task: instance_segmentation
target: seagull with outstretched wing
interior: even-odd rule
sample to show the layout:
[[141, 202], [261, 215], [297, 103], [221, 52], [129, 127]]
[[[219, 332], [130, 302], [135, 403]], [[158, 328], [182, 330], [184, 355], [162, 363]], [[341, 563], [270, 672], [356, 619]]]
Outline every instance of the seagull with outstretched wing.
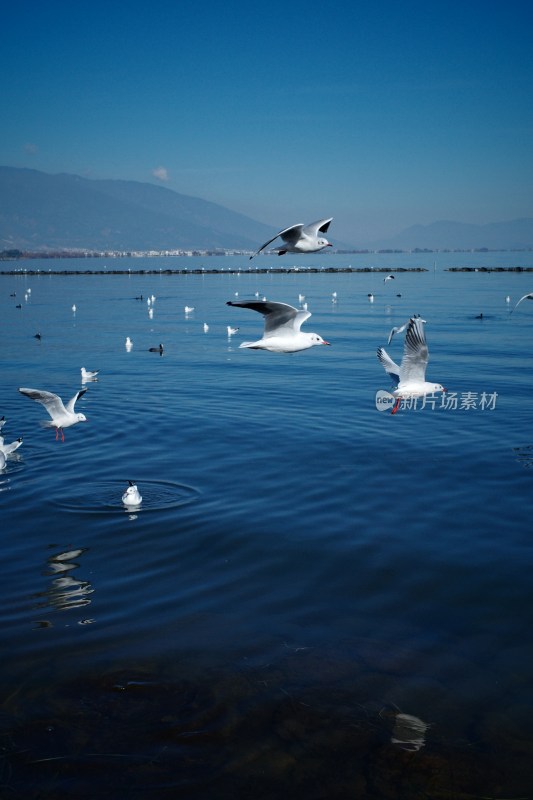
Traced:
[[307, 225], [301, 224], [297, 224], [289, 227], [281, 231], [261, 246], [250, 258], [251, 259], [279, 237], [283, 240], [284, 244], [274, 249], [282, 256], [288, 252], [295, 253], [308, 253], [317, 252], [329, 246], [332, 246], [330, 242], [321, 235], [326, 233], [333, 218], [329, 218], [316, 221]]
[[519, 299], [515, 306], [511, 311], [512, 314], [513, 312], [522, 301], [526, 299], [531, 300], [533, 300], [533, 292], [525, 295]]
[[46, 427], [56, 427], [56, 441], [59, 437], [59, 433], [61, 433], [61, 438], [64, 442], [64, 434], [63, 429], [71, 426], [80, 422], [88, 421], [83, 413], [76, 413], [74, 410], [75, 402], [88, 390], [85, 388], [80, 389], [68, 402], [66, 407], [61, 398], [56, 394], [46, 391], [27, 388], [19, 388], [20, 393], [38, 402], [44, 406], [52, 420], [41, 423]]
[[407, 331], [405, 337], [403, 358], [400, 367], [395, 363], [383, 348], [378, 348], [377, 356], [386, 371], [392, 379], [396, 387], [391, 393], [397, 399], [391, 413], [396, 414], [402, 399], [420, 397], [437, 392], [445, 392], [443, 385], [426, 381], [425, 376], [429, 356], [424, 327], [425, 321], [419, 316], [411, 318], [407, 324]]
[[265, 320], [263, 337], [257, 341], [240, 343], [240, 348], [261, 349], [281, 353], [292, 353], [307, 349], [316, 345], [330, 345], [322, 337], [315, 333], [308, 333], [300, 330], [302, 325], [312, 314], [306, 310], [299, 310], [288, 304], [269, 301], [228, 301], [227, 305], [244, 308], [248, 308], [262, 314]]

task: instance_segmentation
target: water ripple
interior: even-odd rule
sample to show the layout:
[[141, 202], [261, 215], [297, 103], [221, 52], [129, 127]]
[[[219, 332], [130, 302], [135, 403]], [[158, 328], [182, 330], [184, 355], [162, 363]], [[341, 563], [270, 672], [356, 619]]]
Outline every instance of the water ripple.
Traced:
[[[87, 501], [87, 491], [82, 492], [79, 486], [74, 487], [60, 498], [51, 499], [55, 505], [69, 512], [97, 514], [124, 513], [131, 513], [132, 509], [126, 508], [121, 500], [127, 482], [115, 480], [91, 483], [91, 505]], [[143, 480], [139, 485], [143, 499], [137, 513], [161, 511], [184, 506], [195, 501], [200, 493], [195, 487], [168, 481], [157, 481]]]

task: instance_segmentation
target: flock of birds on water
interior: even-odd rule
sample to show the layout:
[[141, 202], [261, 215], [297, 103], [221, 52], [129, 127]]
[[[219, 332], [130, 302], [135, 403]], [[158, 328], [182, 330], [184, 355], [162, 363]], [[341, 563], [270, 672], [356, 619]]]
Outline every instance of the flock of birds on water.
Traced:
[[[391, 328], [388, 339], [389, 346], [394, 335], [405, 332], [403, 355], [400, 365], [394, 362], [383, 347], [378, 348], [377, 357], [395, 386], [391, 393], [395, 401], [390, 413], [396, 414], [403, 400], [446, 391], [442, 384], [425, 380], [429, 355], [424, 326], [427, 322], [416, 314], [401, 326]], [[250, 309], [261, 314], [264, 319], [263, 335], [255, 341], [241, 343], [238, 347], [288, 354], [305, 350], [315, 346], [331, 344], [316, 333], [301, 331], [302, 324], [311, 316], [304, 301], [304, 296], [300, 294], [301, 310], [286, 303], [258, 299], [251, 301], [227, 301], [228, 306]], [[306, 225], [298, 224], [284, 229], [262, 245], [249, 259], [253, 258], [280, 236], [284, 244], [274, 249], [281, 255], [288, 253], [315, 253], [332, 245], [321, 234], [327, 233], [332, 217]], [[19, 392], [44, 406], [51, 419], [43, 422], [43, 426], [55, 428], [57, 439], [64, 441], [64, 429], [86, 420], [85, 414], [74, 411], [76, 402], [88, 389], [83, 387], [65, 404], [59, 396], [49, 391], [20, 387]], [[139, 509], [143, 498], [138, 488], [131, 480], [122, 497], [123, 505], [129, 509]], [[0, 470], [5, 467], [7, 457], [16, 451], [23, 441], [21, 437], [10, 444], [4, 444], [4, 438], [0, 434]], [[81, 367], [82, 383], [97, 379], [98, 371], [89, 371]], [[522, 296], [511, 311], [511, 313], [525, 300], [533, 300], [533, 292]], [[165, 352], [163, 344], [148, 349], [161, 355]], [[131, 350], [133, 343], [128, 336], [125, 342], [126, 350]], [[235, 334], [239, 329], [228, 325], [228, 336]], [[391, 273], [384, 278], [384, 282], [396, 279]], [[193, 307], [185, 306], [186, 315], [194, 311]], [[3, 416], [0, 420], [0, 433], [6, 421]], [[374, 301], [374, 294], [368, 294], [369, 303]], [[204, 322], [204, 332], [208, 331], [208, 325]], [[153, 304], [154, 296], [147, 301]], [[511, 303], [508, 295], [505, 302]]]

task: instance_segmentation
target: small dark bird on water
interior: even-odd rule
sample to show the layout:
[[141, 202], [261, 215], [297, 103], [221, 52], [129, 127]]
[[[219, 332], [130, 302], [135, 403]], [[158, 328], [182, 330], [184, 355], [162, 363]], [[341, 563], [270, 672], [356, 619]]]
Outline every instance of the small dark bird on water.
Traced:
[[40, 333], [36, 333], [34, 337], [35, 338], [39, 340], [41, 340], [41, 338], [42, 338]]
[[164, 349], [164, 348], [162, 344], [160, 344], [159, 347], [153, 347], [149, 348], [149, 351], [152, 352], [159, 352], [162, 356]]

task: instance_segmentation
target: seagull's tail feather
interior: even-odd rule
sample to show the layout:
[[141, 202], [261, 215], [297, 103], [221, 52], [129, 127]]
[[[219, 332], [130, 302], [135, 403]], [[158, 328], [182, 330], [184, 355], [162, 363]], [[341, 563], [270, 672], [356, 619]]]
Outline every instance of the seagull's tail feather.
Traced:
[[239, 346], [239, 348], [254, 349], [260, 349], [257, 342], [242, 342]]

